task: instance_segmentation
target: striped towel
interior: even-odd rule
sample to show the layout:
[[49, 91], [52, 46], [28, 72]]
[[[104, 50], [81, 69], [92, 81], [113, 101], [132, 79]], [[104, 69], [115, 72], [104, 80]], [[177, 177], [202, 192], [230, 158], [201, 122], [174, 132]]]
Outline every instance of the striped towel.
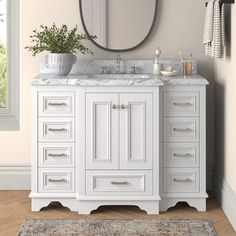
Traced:
[[210, 0], [207, 5], [206, 10], [205, 23], [204, 32], [204, 36], [203, 41], [204, 45], [205, 45], [212, 42], [213, 38], [213, 20], [214, 4], [215, 0]]
[[206, 12], [205, 26], [204, 31], [204, 38], [203, 42], [205, 47], [205, 54], [212, 57], [217, 58], [221, 58], [223, 55], [223, 47], [225, 44], [225, 32], [224, 11], [224, 4], [220, 8], [220, 0], [211, 0], [208, 4]]

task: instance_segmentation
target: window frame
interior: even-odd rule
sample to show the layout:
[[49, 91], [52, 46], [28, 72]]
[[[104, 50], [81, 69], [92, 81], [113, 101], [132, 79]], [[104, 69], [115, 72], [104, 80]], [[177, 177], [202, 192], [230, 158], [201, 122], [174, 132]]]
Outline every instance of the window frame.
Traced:
[[0, 108], [0, 131], [3, 130], [7, 131], [14, 130], [19, 130], [19, 23], [20, 19], [19, 14], [19, 0], [7, 0], [7, 89], [6, 93], [7, 97], [7, 104], [6, 108]]

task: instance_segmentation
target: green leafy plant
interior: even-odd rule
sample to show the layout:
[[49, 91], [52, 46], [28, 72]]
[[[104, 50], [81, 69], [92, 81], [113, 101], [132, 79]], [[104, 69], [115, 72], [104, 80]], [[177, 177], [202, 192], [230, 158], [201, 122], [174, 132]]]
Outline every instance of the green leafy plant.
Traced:
[[5, 46], [0, 41], [0, 107], [6, 107], [6, 86], [7, 68], [7, 55]]
[[51, 53], [75, 53], [77, 49], [79, 51], [83, 54], [93, 54], [93, 52], [88, 48], [82, 44], [82, 41], [87, 40], [91, 37], [93, 39], [97, 38], [93, 35], [89, 37], [85, 34], [77, 34], [77, 26], [76, 26], [71, 30], [69, 30], [67, 25], [62, 25], [61, 27], [57, 27], [55, 23], [50, 27], [42, 25], [40, 26], [41, 30], [41, 31], [34, 30], [33, 32], [34, 34], [30, 36], [32, 45], [30, 46], [24, 47], [29, 50], [28, 51], [32, 52], [34, 56], [44, 51], [47, 51]]

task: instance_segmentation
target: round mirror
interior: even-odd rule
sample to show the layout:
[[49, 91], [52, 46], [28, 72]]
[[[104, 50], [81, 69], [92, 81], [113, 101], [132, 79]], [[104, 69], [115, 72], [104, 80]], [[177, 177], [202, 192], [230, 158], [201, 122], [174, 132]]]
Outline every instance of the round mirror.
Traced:
[[90, 40], [98, 47], [108, 51], [119, 52], [129, 51], [138, 47], [144, 43], [144, 42], [150, 35], [155, 22], [157, 11], [157, 0], [79, 0], [81, 20], [85, 31], [87, 35], [94, 35], [98, 38]]

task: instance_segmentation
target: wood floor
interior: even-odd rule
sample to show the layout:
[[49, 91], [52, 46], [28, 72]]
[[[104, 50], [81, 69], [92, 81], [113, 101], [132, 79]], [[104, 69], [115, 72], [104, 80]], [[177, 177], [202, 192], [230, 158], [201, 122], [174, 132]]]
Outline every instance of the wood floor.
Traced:
[[207, 203], [207, 212], [203, 213], [197, 212], [195, 209], [191, 208], [184, 204], [179, 204], [174, 208], [170, 209], [169, 211], [156, 216], [148, 216], [145, 212], [140, 210], [136, 207], [121, 207], [113, 206], [102, 207], [95, 211], [89, 216], [82, 216], [56, 205], [48, 207], [40, 211], [41, 212], [32, 213], [30, 209], [30, 199], [28, 198], [29, 192], [27, 191], [0, 191], [0, 236], [13, 236], [17, 235], [18, 230], [24, 219], [55, 218], [68, 218], [113, 219], [171, 219], [175, 218], [180, 219], [211, 219], [214, 224], [214, 226], [218, 236], [236, 236], [236, 234], [233, 229], [221, 208], [214, 198], [211, 196]]

